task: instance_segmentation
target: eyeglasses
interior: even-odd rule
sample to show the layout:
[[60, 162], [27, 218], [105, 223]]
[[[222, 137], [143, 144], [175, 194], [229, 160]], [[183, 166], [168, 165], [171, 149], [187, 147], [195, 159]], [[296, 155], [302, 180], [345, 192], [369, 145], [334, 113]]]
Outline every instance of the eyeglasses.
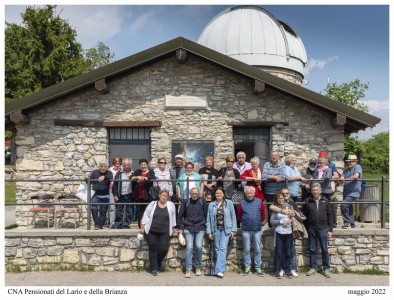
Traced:
[[234, 163], [234, 161], [226, 161], [229, 163]]
[[166, 164], [166, 162], [161, 162], [163, 161], [157, 163], [161, 164]]
[[308, 165], [314, 166], [317, 164], [315, 163], [311, 163]]
[[290, 193], [282, 193], [282, 195], [288, 195]]

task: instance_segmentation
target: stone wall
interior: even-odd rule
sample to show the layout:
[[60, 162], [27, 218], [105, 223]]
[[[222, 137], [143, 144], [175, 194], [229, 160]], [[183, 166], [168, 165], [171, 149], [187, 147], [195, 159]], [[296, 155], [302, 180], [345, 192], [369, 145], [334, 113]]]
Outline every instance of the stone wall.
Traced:
[[[56, 269], [60, 267], [89, 266], [98, 271], [109, 271], [134, 270], [138, 267], [149, 267], [148, 248], [145, 241], [140, 241], [136, 238], [137, 230], [90, 231], [83, 230], [14, 230], [5, 232], [5, 266], [20, 266], [22, 270]], [[333, 237], [329, 242], [329, 248], [331, 268], [341, 272], [344, 267], [354, 270], [362, 270], [374, 267], [389, 272], [389, 231], [385, 229], [352, 229], [350, 230], [335, 230]], [[165, 261], [166, 268], [175, 271], [184, 270], [185, 262], [185, 246], [179, 246], [176, 234], [171, 240], [170, 248]], [[235, 271], [243, 267], [243, 249], [240, 229], [233, 241], [229, 241], [227, 267], [227, 271]], [[262, 260], [266, 272], [272, 271], [274, 254], [273, 241], [273, 229], [262, 229]], [[296, 243], [297, 266], [309, 265], [308, 241], [304, 240]], [[208, 258], [208, 242], [204, 239], [203, 250], [203, 266]], [[318, 253], [318, 265], [321, 266], [321, 257]]]
[[[187, 139], [194, 140], [214, 140], [215, 162], [217, 168], [224, 164], [224, 157], [233, 151], [232, 128], [227, 122], [242, 121], [286, 122], [290, 124], [280, 129], [272, 127], [270, 132], [272, 149], [279, 150], [281, 157], [292, 153], [297, 156], [298, 167], [305, 167], [310, 157], [316, 157], [321, 150], [326, 150], [337, 163], [337, 167], [342, 168], [344, 134], [342, 126], [332, 128], [331, 121], [334, 116], [323, 109], [274, 89], [269, 86], [259, 95], [254, 95], [254, 80], [228, 70], [190, 54], [185, 64], [178, 64], [175, 55], [143, 66], [122, 76], [107, 81], [111, 92], [103, 94], [91, 87], [47, 103], [27, 112], [30, 119], [30, 124], [16, 124], [17, 134], [15, 141], [17, 146], [16, 174], [13, 179], [60, 179], [53, 182], [17, 182], [17, 203], [28, 203], [31, 196], [46, 193], [56, 196], [74, 193], [80, 182], [65, 182], [61, 179], [82, 179], [84, 174], [96, 169], [99, 160], [108, 159], [108, 130], [102, 127], [54, 126], [54, 119], [91, 119], [117, 121], [148, 121], [157, 120], [162, 122], [162, 126], [151, 128], [151, 157], [165, 156], [171, 164], [171, 141]], [[184, 95], [207, 97], [208, 109], [178, 110], [165, 108], [165, 95], [179, 96]], [[27, 206], [17, 206], [17, 225], [25, 226]]]

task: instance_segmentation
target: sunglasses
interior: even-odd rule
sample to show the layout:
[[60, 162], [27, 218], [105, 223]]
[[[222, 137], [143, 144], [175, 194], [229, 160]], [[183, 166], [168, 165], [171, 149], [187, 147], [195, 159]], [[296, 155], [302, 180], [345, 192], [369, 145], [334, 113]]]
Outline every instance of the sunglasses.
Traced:
[[229, 163], [234, 163], [234, 161], [226, 161]]
[[315, 163], [310, 163], [309, 165], [313, 166], [317, 164]]
[[160, 164], [166, 164], [166, 162], [157, 162]]

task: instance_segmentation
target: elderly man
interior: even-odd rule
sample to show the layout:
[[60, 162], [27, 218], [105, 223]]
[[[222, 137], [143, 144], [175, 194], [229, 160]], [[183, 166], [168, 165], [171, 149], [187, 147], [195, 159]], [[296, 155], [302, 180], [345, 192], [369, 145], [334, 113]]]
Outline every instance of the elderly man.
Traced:
[[[182, 154], [179, 154], [175, 155], [175, 164], [169, 169], [171, 178], [172, 180], [177, 179], [175, 180], [179, 179], [180, 175], [181, 175], [186, 172], [186, 170], [183, 163], [184, 158]], [[171, 201], [174, 203], [178, 203], [178, 200], [176, 194], [176, 181], [172, 181], [173, 195], [172, 193]], [[179, 207], [177, 207], [176, 212], [176, 216], [178, 216], [178, 213]]]
[[355, 228], [355, 219], [353, 209], [353, 201], [360, 196], [361, 190], [362, 181], [356, 179], [362, 179], [362, 169], [358, 162], [357, 155], [349, 155], [348, 159], [346, 160], [348, 167], [343, 173], [342, 177], [340, 178], [342, 183], [344, 183], [343, 195], [344, 197], [343, 202], [340, 206], [342, 216], [344, 223], [342, 228], [345, 229], [351, 228]]
[[[250, 170], [252, 167], [250, 163], [248, 162], [246, 162], [246, 156], [245, 152], [241, 151], [237, 153], [236, 156], [237, 161], [234, 163], [233, 168], [238, 170], [241, 176], [246, 170]], [[247, 182], [242, 182], [242, 186], [245, 187], [246, 183]]]
[[309, 238], [310, 262], [310, 268], [306, 275], [309, 276], [316, 274], [317, 270], [317, 241], [318, 239], [321, 248], [322, 262], [322, 266], [324, 277], [331, 278], [330, 269], [330, 265], [328, 249], [328, 241], [332, 236], [333, 229], [332, 212], [329, 200], [322, 196], [322, 191], [319, 183], [313, 183], [311, 186], [311, 191], [312, 195], [306, 201], [303, 206], [302, 211], [306, 217], [306, 226]]
[[251, 253], [250, 255], [251, 244], [253, 241], [254, 257], [254, 267], [257, 275], [263, 278], [264, 274], [261, 269], [261, 235], [262, 237], [261, 229], [262, 223], [265, 218], [265, 208], [262, 200], [255, 197], [255, 188], [252, 186], [246, 186], [244, 190], [246, 198], [241, 200], [237, 208], [237, 216], [242, 225], [242, 231], [243, 253], [245, 270], [243, 274], [245, 276], [250, 275], [251, 263]]
[[[102, 160], [99, 164], [99, 169], [92, 172], [90, 176], [93, 185], [92, 189], [96, 192], [90, 201], [92, 204], [97, 203], [109, 203], [110, 182], [113, 178], [112, 172], [108, 170], [108, 165], [106, 161]], [[107, 210], [108, 205], [93, 205], [91, 206], [93, 221], [94, 219], [94, 230], [103, 229], [105, 222]], [[84, 177], [86, 181], [90, 177], [86, 175]]]
[[[266, 181], [264, 187], [264, 196], [266, 202], [273, 202], [274, 196], [278, 192], [284, 187], [284, 183], [287, 176], [286, 173], [286, 166], [284, 162], [279, 161], [279, 151], [271, 151], [270, 156], [270, 161], [265, 163], [263, 169], [263, 174], [262, 179]], [[271, 216], [270, 210], [268, 210], [268, 221], [270, 220]], [[269, 227], [272, 227], [269, 221]]]
[[182, 203], [177, 219], [178, 234], [184, 233], [186, 241], [186, 270], [185, 277], [190, 279], [191, 275], [192, 265], [193, 243], [195, 239], [195, 246], [196, 250], [195, 261], [196, 276], [201, 276], [202, 252], [202, 244], [206, 229], [206, 218], [208, 205], [205, 199], [199, 196], [201, 192], [195, 187], [190, 190], [190, 198]]
[[112, 191], [114, 198], [115, 203], [124, 203], [127, 205], [116, 205], [115, 228], [122, 229], [129, 229], [132, 218], [132, 206], [130, 205], [132, 202], [132, 188], [130, 179], [133, 172], [131, 168], [132, 161], [131, 158], [125, 158], [122, 162], [122, 170], [117, 172], [114, 179], [119, 180], [129, 180], [127, 181], [114, 181]]

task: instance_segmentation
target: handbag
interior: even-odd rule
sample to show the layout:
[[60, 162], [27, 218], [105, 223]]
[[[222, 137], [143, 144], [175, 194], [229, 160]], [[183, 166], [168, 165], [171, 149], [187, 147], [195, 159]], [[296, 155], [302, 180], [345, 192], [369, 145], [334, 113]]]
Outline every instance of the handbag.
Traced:
[[157, 200], [159, 199], [160, 187], [158, 186], [150, 186], [149, 189], [150, 196], [154, 199], [152, 200]]
[[178, 241], [180, 245], [185, 246], [186, 242], [184, 237], [183, 234], [178, 234]]
[[241, 200], [245, 198], [245, 195], [243, 191], [235, 190], [234, 190], [232, 195], [231, 200], [234, 204], [238, 204]]
[[[85, 202], [87, 202], [87, 185], [82, 183], [81, 183], [77, 189], [77, 191], [75, 195], [80, 199]], [[95, 191], [93, 190], [91, 190], [91, 196], [92, 198], [95, 193]]]

